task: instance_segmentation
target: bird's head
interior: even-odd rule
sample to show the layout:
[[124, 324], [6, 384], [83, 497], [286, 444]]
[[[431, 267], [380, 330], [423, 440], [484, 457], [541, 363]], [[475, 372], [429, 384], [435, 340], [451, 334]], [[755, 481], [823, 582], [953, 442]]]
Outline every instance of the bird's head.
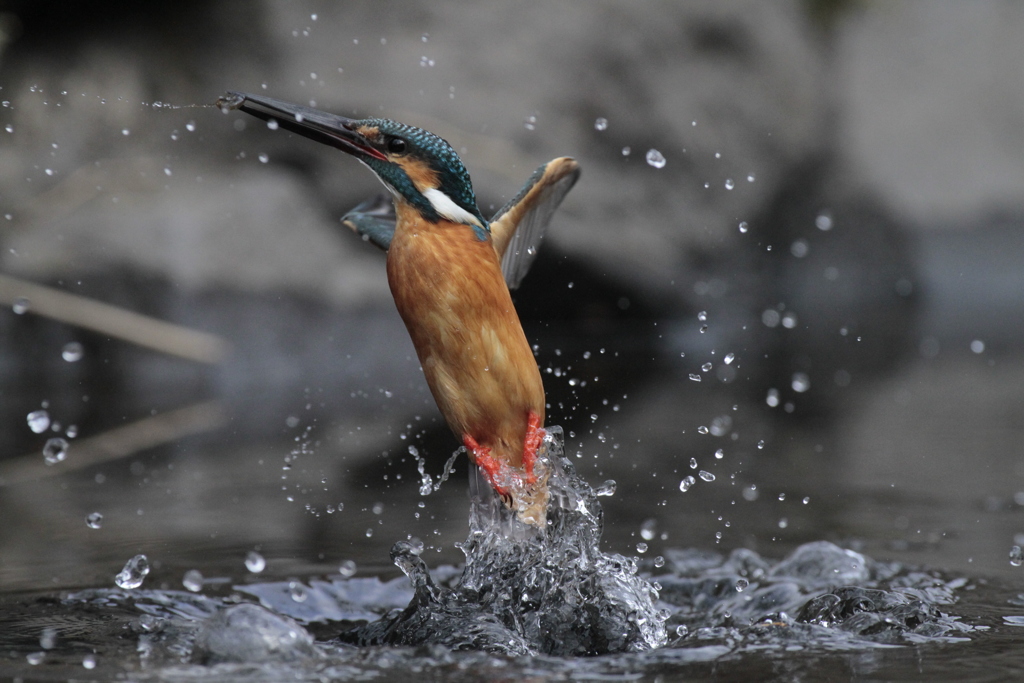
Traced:
[[487, 221], [481, 216], [469, 176], [460, 158], [445, 140], [427, 131], [383, 118], [352, 119], [306, 107], [255, 95], [229, 92], [217, 102], [223, 110], [237, 109], [272, 123], [270, 127], [279, 127], [339, 149], [353, 156], [371, 169], [399, 202], [404, 201], [416, 209], [426, 221], [437, 222], [443, 219], [472, 226], [481, 239], [486, 239], [489, 229]]

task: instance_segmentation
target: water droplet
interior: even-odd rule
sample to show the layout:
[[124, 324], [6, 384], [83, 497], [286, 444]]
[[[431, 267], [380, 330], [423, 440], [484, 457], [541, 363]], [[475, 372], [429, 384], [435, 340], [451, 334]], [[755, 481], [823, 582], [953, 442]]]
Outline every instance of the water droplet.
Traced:
[[305, 602], [308, 597], [307, 591], [304, 585], [297, 581], [290, 581], [288, 585], [288, 591], [292, 600], [299, 603]]
[[697, 317], [698, 321], [704, 322], [707, 321], [707, 312], [703, 310], [699, 312], [698, 311]]
[[192, 132], [196, 131], [196, 125], [194, 121], [191, 121], [187, 122], [185, 127], [187, 131]]
[[67, 456], [68, 446], [68, 442], [64, 439], [60, 437], [49, 438], [44, 446], [43, 453], [46, 464], [53, 465], [65, 460]]
[[657, 520], [652, 518], [644, 521], [641, 526], [640, 531], [641, 536], [643, 539], [648, 541], [653, 540], [656, 534]]
[[381, 515], [384, 510], [384, 504], [380, 502], [376, 502], [378, 503], [374, 503], [371, 509], [372, 513], [376, 515]]
[[50, 418], [48, 412], [45, 410], [38, 410], [32, 412], [27, 415], [27, 421], [28, 425], [33, 432], [37, 434], [45, 432], [50, 427]]
[[660, 169], [664, 167], [667, 163], [665, 158], [660, 151], [652, 148], [646, 153], [646, 160], [649, 166]]
[[704, 470], [702, 470], [697, 474], [702, 480], [706, 482], [710, 482], [715, 481], [716, 478], [714, 474]]
[[91, 654], [88, 654], [83, 657], [82, 665], [85, 669], [90, 670], [95, 669], [97, 663], [97, 659], [95, 655]]
[[737, 592], [743, 592], [749, 585], [749, 581], [743, 578], [739, 578], [735, 584], [735, 588]]
[[526, 129], [531, 131], [536, 129], [537, 116], [532, 114], [527, 116], [524, 122], [524, 126]]
[[770, 407], [777, 407], [780, 403], [780, 395], [778, 389], [772, 388], [768, 390], [766, 398], [766, 404]]
[[622, 156], [626, 156], [626, 157], [630, 156], [631, 152], [631, 148], [628, 146], [626, 146], [622, 148], [621, 152]]
[[603, 131], [607, 129], [608, 125], [608, 119], [600, 117], [595, 120], [594, 127], [597, 131]]
[[14, 129], [14, 126], [8, 123], [5, 127], [6, 132], [11, 133], [13, 133]]
[[970, 342], [970, 348], [972, 352], [976, 354], [980, 354], [984, 352], [985, 348], [985, 344], [982, 340], [976, 339]]
[[115, 580], [116, 585], [122, 589], [129, 590], [137, 588], [141, 586], [146, 576], [150, 572], [150, 568], [147, 557], [143, 554], [138, 554], [127, 562], [121, 572], [116, 575]]
[[818, 229], [822, 231], [826, 231], [830, 230], [833, 226], [833, 222], [830, 216], [826, 214], [819, 214], [815, 220], [815, 224]]
[[708, 434], [710, 430], [707, 426], [703, 425], [699, 426], [697, 432], [703, 435], [704, 435]]
[[731, 178], [727, 178], [724, 183], [724, 186], [726, 190], [733, 190], [735, 186], [735, 181]]
[[742, 494], [744, 499], [751, 502], [756, 501], [759, 497], [759, 493], [756, 484], [751, 484], [743, 490]]
[[682, 492], [686, 492], [695, 484], [696, 480], [693, 476], [689, 475], [682, 479], [679, 485], [679, 490]]
[[724, 449], [721, 449], [721, 448], [716, 450], [714, 457], [719, 460], [724, 458]]
[[784, 529], [788, 527], [788, 519], [786, 518], [781, 518], [778, 522], [778, 526], [780, 529]]
[[277, 120], [273, 119], [269, 119], [266, 124], [268, 129], [272, 130], [276, 130], [279, 128], [279, 124]]
[[656, 556], [653, 560], [653, 565], [658, 568], [664, 567], [665, 563], [665, 560], [663, 556]]
[[609, 479], [604, 482], [594, 491], [597, 496], [607, 497], [615, 494], [617, 486], [617, 481]]
[[20, 297], [14, 300], [12, 306], [12, 310], [16, 315], [21, 315], [27, 312], [31, 307], [31, 303], [28, 298]]
[[702, 335], [708, 331], [708, 325], [700, 325], [699, 331]]
[[92, 529], [99, 529], [102, 527], [103, 519], [103, 515], [98, 512], [92, 512], [86, 516], [85, 520], [88, 527]]
[[357, 571], [357, 563], [350, 559], [342, 562], [339, 567], [339, 572], [343, 578], [349, 578], [355, 575]]
[[269, 158], [268, 154], [264, 153], [260, 153], [259, 155], [258, 153], [258, 160], [262, 163], [266, 164], [269, 160]]
[[711, 362], [705, 362], [701, 367], [702, 371], [707, 372], [711, 371], [713, 366]]
[[810, 380], [807, 374], [803, 373], [795, 373], [792, 377], [791, 385], [793, 390], [799, 393], [802, 393], [808, 391], [810, 387]]
[[35, 666], [40, 664], [44, 661], [45, 657], [45, 652], [37, 652], [26, 655], [26, 661], [31, 665]]
[[753, 183], [755, 180], [755, 175], [752, 173], [747, 175], [747, 182]]
[[421, 41], [425, 43], [428, 42], [429, 38], [429, 34], [427, 33], [423, 33], [421, 37]]
[[190, 592], [199, 592], [203, 589], [204, 578], [201, 572], [195, 569], [190, 569], [184, 573], [182, 581], [183, 586]]
[[[433, 67], [435, 64], [435, 60], [426, 56], [421, 56], [419, 63], [420, 67]], [[533, 129], [528, 127], [529, 131]]]
[[1019, 545], [1013, 545], [1009, 553], [1009, 560], [1011, 565], [1017, 567], [1024, 564], [1024, 553]]
[[48, 627], [43, 629], [40, 635], [40, 646], [45, 650], [53, 649], [57, 645], [58, 630], [52, 627]]
[[72, 341], [65, 345], [62, 350], [62, 358], [67, 362], [77, 362], [82, 358], [84, 351], [82, 344], [78, 342]]
[[749, 229], [749, 224], [745, 221], [741, 221], [738, 226], [739, 232], [743, 233], [747, 233]]
[[642, 554], [647, 552], [648, 548], [648, 544], [643, 542], [639, 542], [636, 546], [637, 552]]
[[783, 492], [778, 495], [778, 499], [781, 503], [781, 501], [785, 501], [786, 498], [786, 494]]
[[167, 167], [165, 167], [164, 170], [165, 175], [169, 177], [170, 176], [172, 176], [172, 172], [171, 168]]
[[52, 176], [55, 174], [54, 173], [53, 169], [47, 168], [45, 170], [44, 168], [44, 173], [48, 176]]
[[700, 382], [702, 378], [699, 374], [691, 373], [689, 375], [689, 379], [696, 382]]
[[695, 458], [691, 457], [689, 464], [692, 470], [693, 469], [697, 469], [698, 465], [698, 464]]
[[128, 128], [124, 128], [121, 132], [123, 136], [127, 136], [130, 134], [130, 130]]
[[804, 258], [809, 252], [809, 245], [807, 241], [803, 239], [796, 239], [790, 246], [790, 251], [793, 256], [797, 258]]
[[[675, 630], [676, 635], [679, 637], [684, 637], [688, 635], [688, 627], [684, 625], [678, 625]], [[695, 126], [695, 121], [694, 124]]]
[[249, 551], [246, 555], [244, 563], [248, 571], [252, 573], [261, 573], [266, 568], [266, 560], [261, 554], [255, 551]]
[[139, 617], [138, 622], [139, 627], [144, 631], [148, 633], [153, 633], [163, 628], [164, 624], [163, 620], [151, 614], [144, 614]]

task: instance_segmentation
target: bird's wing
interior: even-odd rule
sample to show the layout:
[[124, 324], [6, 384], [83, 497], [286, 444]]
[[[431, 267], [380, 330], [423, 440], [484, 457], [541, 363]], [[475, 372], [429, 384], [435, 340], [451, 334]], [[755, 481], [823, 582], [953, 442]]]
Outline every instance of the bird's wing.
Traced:
[[579, 165], [573, 158], [561, 157], [539, 167], [529, 179], [521, 191], [507, 204], [495, 214], [490, 223], [492, 243], [501, 261], [502, 271], [509, 289], [515, 289], [529, 270], [551, 218], [562, 201], [579, 177]]
[[396, 216], [393, 202], [389, 196], [381, 194], [359, 204], [342, 218], [341, 222], [358, 234], [365, 240], [387, 252], [395, 231], [396, 223]]

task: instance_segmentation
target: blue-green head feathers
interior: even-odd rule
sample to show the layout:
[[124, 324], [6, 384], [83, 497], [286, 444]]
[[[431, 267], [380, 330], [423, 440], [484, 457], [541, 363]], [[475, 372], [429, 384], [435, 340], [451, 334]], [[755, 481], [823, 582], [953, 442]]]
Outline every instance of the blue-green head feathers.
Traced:
[[362, 155], [361, 160], [374, 171], [387, 186], [419, 210], [425, 219], [435, 222], [444, 219], [472, 225], [482, 240], [487, 238], [488, 224], [479, 211], [470, 177], [457, 153], [445, 140], [425, 130], [387, 119], [375, 119], [358, 120], [353, 124], [385, 158], [379, 158], [374, 155]]

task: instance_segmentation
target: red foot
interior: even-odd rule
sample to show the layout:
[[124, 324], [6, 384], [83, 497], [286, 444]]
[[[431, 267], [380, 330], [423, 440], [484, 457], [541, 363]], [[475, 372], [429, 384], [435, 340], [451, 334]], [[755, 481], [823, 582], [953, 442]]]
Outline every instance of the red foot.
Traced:
[[522, 462], [526, 477], [526, 483], [531, 484], [536, 482], [537, 478], [534, 470], [540, 445], [546, 433], [540, 425], [540, 417], [531, 411], [528, 414], [527, 429], [524, 442], [524, 449]]
[[[511, 470], [509, 466], [491, 455], [491, 448], [480, 445], [471, 435], [463, 435], [463, 444], [473, 455], [474, 461], [483, 471], [488, 481], [496, 492], [503, 496], [508, 496], [508, 489], [496, 483], [500, 475], [504, 475], [502, 479], [507, 480], [510, 476], [523, 481], [519, 474]], [[531, 485], [537, 482], [535, 467], [539, 449], [546, 432], [540, 427], [540, 417], [531, 411], [528, 416], [522, 463], [525, 476], [525, 483]]]
[[466, 448], [471, 452], [476, 463], [484, 472], [485, 476], [492, 487], [500, 495], [505, 496], [509, 495], [507, 489], [498, 485], [496, 481], [498, 474], [503, 470], [503, 464], [491, 455], [490, 447], [480, 446], [474, 438], [468, 435], [463, 435], [463, 442]]

